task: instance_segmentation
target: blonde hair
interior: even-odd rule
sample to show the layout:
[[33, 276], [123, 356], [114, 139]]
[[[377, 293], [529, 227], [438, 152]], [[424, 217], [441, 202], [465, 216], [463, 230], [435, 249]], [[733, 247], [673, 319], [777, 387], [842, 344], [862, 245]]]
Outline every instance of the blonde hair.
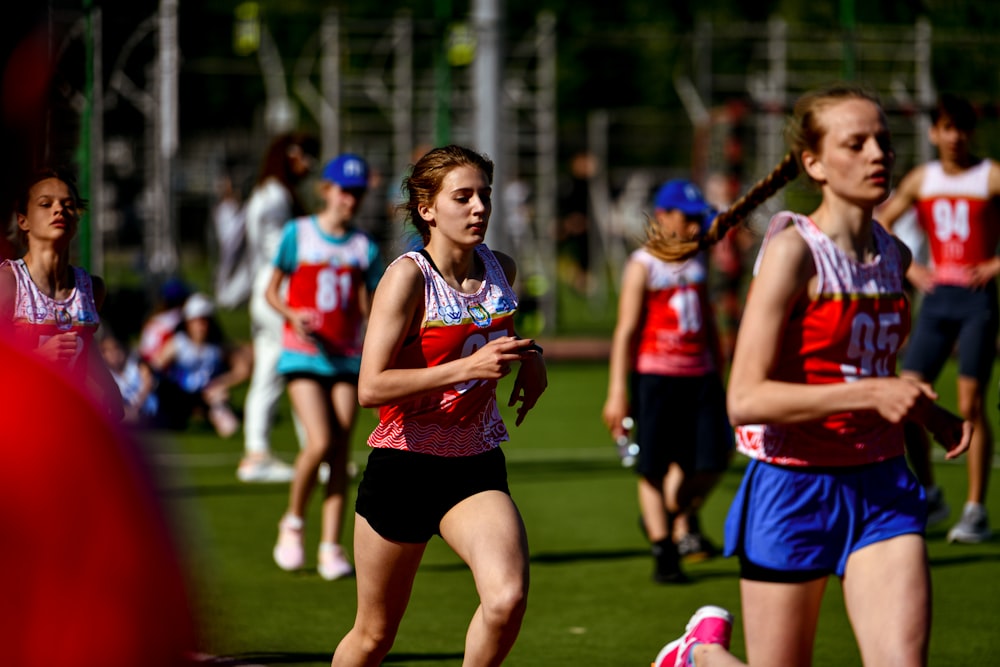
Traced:
[[794, 180], [802, 170], [801, 155], [806, 151], [817, 153], [827, 129], [818, 120], [819, 114], [827, 107], [845, 100], [858, 99], [867, 100], [879, 105], [876, 95], [861, 87], [844, 84], [837, 85], [805, 94], [794, 104], [793, 115], [786, 124], [786, 139], [790, 150], [773, 170], [749, 189], [744, 195], [717, 216], [710, 227], [693, 240], [682, 241], [664, 236], [658, 227], [646, 222], [647, 240], [646, 249], [655, 256], [666, 261], [680, 261], [687, 259], [722, 239], [732, 228], [744, 223], [753, 211], [787, 184]]

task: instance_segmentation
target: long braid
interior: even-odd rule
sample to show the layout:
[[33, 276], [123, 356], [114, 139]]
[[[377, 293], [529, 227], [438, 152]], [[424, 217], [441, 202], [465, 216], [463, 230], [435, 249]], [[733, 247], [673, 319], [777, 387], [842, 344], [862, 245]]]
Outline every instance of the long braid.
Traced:
[[749, 189], [744, 195], [716, 217], [710, 228], [694, 240], [684, 241], [665, 237], [658, 226], [648, 221], [646, 226], [647, 240], [645, 247], [650, 254], [665, 261], [682, 261], [693, 256], [703, 249], [721, 240], [732, 228], [745, 221], [749, 214], [784, 186], [796, 178], [799, 173], [800, 168], [794, 154], [789, 152], [772, 172]]

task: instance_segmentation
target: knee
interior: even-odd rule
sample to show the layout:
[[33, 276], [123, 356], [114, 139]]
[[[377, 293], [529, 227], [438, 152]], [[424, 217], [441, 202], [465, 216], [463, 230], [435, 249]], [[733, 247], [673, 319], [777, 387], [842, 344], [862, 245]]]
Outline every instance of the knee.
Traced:
[[380, 664], [391, 649], [394, 642], [395, 636], [384, 628], [355, 627], [353, 631], [353, 650], [345, 651], [347, 653], [364, 656], [362, 664]]
[[516, 581], [506, 582], [483, 595], [481, 603], [485, 619], [492, 625], [503, 626], [520, 623], [526, 610], [527, 602], [527, 582], [520, 578]]

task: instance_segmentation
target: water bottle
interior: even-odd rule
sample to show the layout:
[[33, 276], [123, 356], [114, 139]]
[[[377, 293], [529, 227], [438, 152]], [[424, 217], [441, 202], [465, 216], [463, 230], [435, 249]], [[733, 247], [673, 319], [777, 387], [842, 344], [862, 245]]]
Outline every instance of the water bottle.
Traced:
[[616, 439], [616, 448], [623, 467], [633, 467], [639, 452], [639, 445], [631, 439], [630, 435], [631, 431], [634, 426], [634, 421], [631, 417], [627, 416], [622, 421], [622, 426], [625, 432]]

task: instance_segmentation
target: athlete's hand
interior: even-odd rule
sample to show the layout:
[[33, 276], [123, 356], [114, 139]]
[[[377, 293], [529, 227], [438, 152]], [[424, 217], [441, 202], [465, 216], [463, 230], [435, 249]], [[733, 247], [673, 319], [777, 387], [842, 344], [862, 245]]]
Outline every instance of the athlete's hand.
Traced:
[[982, 287], [1000, 275], [1000, 257], [995, 256], [989, 260], [982, 262], [971, 267], [968, 272], [971, 286], [977, 288]]
[[320, 317], [317, 311], [310, 309], [298, 309], [293, 311], [292, 315], [288, 320], [297, 336], [304, 341], [308, 341], [312, 340], [313, 333], [318, 329]]
[[930, 432], [934, 439], [946, 449], [946, 459], [953, 459], [967, 451], [970, 445], [973, 428], [972, 423], [950, 412], [937, 404], [930, 404], [921, 416], [923, 426]]
[[912, 262], [905, 276], [913, 286], [922, 293], [927, 294], [932, 293], [935, 287], [933, 270], [924, 265]]
[[628, 435], [622, 424], [625, 417], [629, 416], [629, 407], [627, 398], [623, 397], [615, 397], [609, 396], [604, 405], [602, 412], [602, 418], [613, 439], [616, 439], [622, 435]]
[[502, 378], [510, 372], [512, 363], [521, 360], [528, 354], [527, 350], [534, 342], [529, 339], [521, 339], [511, 336], [506, 336], [492, 340], [465, 359], [468, 369], [468, 379], [483, 379], [492, 380]]
[[[509, 399], [508, 406], [512, 407], [520, 401], [516, 411], [517, 415], [515, 425], [520, 426], [528, 412], [532, 409], [547, 386], [547, 370], [541, 354], [535, 350], [526, 350], [522, 355], [520, 367]], [[528, 340], [529, 345], [533, 342]]]
[[51, 362], [60, 363], [64, 363], [74, 358], [78, 351], [79, 337], [77, 332], [73, 331], [69, 331], [51, 336], [47, 339], [38, 347], [36, 352], [44, 359]]
[[912, 378], [887, 377], [885, 378], [874, 378], [861, 381], [870, 383], [873, 388], [874, 409], [885, 419], [894, 424], [902, 422], [905, 418], [911, 418], [922, 423], [921, 418], [937, 398], [937, 395], [929, 384]]

